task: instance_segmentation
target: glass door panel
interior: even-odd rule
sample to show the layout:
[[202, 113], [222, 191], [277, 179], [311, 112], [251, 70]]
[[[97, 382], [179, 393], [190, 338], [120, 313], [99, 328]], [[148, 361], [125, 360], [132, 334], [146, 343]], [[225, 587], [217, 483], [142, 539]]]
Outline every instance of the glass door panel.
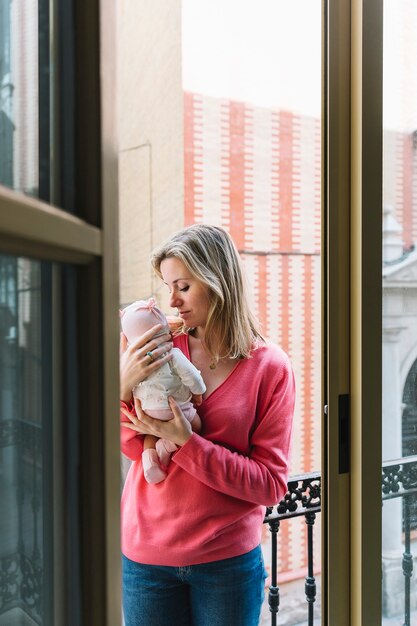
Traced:
[[383, 434], [382, 449], [383, 467], [382, 556], [383, 588], [382, 623], [417, 624], [417, 591], [415, 574], [417, 553], [417, 253], [416, 249], [417, 237], [417, 5], [407, 0], [384, 0], [384, 52], [383, 61], [384, 83], [383, 114], [383, 226], [382, 240], [383, 258], [382, 282], [383, 294], [383, 377], [382, 410]]

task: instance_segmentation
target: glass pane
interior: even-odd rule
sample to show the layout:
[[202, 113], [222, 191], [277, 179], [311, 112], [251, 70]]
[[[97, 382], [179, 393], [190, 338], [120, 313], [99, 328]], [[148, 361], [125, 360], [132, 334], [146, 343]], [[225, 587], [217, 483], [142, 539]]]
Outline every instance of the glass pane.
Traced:
[[51, 265], [25, 259], [0, 255], [0, 500], [1, 504], [0, 531], [0, 625], [6, 626], [30, 624], [53, 625], [52, 612], [52, 558], [53, 550], [52, 505], [52, 459], [51, 324]]
[[51, 125], [50, 106], [50, 60], [49, 12], [54, 3], [44, 0], [29, 3], [24, 0], [7, 1], [0, 2], [0, 184], [32, 196], [50, 200], [51, 147], [50, 142], [50, 129]]
[[417, 624], [417, 592], [414, 561], [417, 556], [417, 482], [417, 253], [415, 247], [417, 238], [417, 4], [408, 0], [384, 0], [384, 121], [383, 258], [383, 516], [382, 558], [383, 576], [383, 624]]

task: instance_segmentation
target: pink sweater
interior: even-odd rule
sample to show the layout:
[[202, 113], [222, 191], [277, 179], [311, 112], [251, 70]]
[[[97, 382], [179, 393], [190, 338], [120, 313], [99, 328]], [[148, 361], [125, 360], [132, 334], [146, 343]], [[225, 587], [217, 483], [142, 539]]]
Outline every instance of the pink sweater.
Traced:
[[[288, 357], [281, 349], [274, 345], [257, 347], [252, 353], [252, 358], [239, 361], [226, 380], [214, 390], [198, 409], [203, 425], [202, 435], [195, 434], [173, 455], [166, 479], [156, 485], [148, 484], [144, 479], [141, 462], [142, 436], [122, 427], [122, 452], [133, 461], [128, 473], [122, 497], [122, 553], [131, 560], [147, 564], [184, 566], [233, 557], [248, 552], [259, 544], [266, 505], [276, 504], [285, 494], [288, 475], [289, 454], [295, 395], [294, 377]], [[184, 335], [176, 338], [174, 343], [189, 359], [188, 338]], [[121, 420], [128, 420], [122, 413]]]

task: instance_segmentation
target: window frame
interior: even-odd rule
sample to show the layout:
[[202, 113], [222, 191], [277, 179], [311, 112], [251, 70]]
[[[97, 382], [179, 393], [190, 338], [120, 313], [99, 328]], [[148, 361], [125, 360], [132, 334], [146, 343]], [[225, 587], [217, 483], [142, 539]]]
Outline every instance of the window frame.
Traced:
[[349, 468], [340, 468], [340, 414], [339, 399], [350, 393], [350, 370], [349, 323], [350, 291], [349, 286], [350, 264], [349, 236], [350, 230], [350, 156], [348, 147], [350, 142], [350, 83], [349, 79], [351, 46], [350, 35], [351, 0], [324, 0], [323, 84], [323, 165], [322, 169], [323, 201], [322, 237], [323, 263], [322, 273], [323, 295], [322, 315], [323, 319], [323, 376], [323, 396], [324, 414], [322, 434], [323, 513], [322, 562], [326, 564], [323, 571], [322, 625], [346, 626], [350, 625], [350, 601], [349, 592], [350, 477]]
[[351, 380], [351, 575], [351, 620], [353, 624], [381, 624], [382, 614], [381, 575], [369, 575], [370, 571], [381, 572], [382, 546], [382, 504], [381, 483], [382, 461], [382, 279], [383, 135], [382, 105], [383, 101], [382, 81], [383, 59], [383, 0], [352, 0], [351, 57], [351, 235]]
[[[323, 562], [327, 564], [324, 573], [323, 624], [342, 626], [350, 624], [381, 625], [381, 580], [379, 575], [369, 575], [370, 570], [378, 573], [381, 562], [381, 493], [382, 303], [382, 240], [378, 235], [382, 230], [382, 22], [383, 2], [379, 0], [324, 0], [325, 62], [324, 114], [325, 124], [323, 177], [324, 193], [323, 270], [324, 402], [326, 410], [323, 432], [323, 466], [325, 511], [323, 535]], [[349, 453], [349, 467], [341, 474], [341, 406], [338, 399], [344, 394], [349, 400], [347, 444]]]
[[[119, 410], [118, 343], [119, 332], [117, 311], [119, 306], [118, 273], [118, 172], [116, 94], [116, 48], [117, 6], [114, 0], [98, 0], [87, 3], [75, 0], [72, 5], [77, 42], [74, 48], [74, 83], [77, 87], [74, 96], [74, 119], [66, 120], [75, 130], [75, 202], [78, 217], [64, 210], [0, 186], [0, 252], [12, 255], [73, 264], [76, 268], [78, 284], [77, 301], [78, 316], [81, 321], [78, 343], [83, 349], [83, 357], [79, 365], [80, 390], [87, 394], [80, 407], [81, 441], [80, 455], [81, 567], [82, 580], [81, 587], [82, 623], [94, 626], [121, 624], [120, 525], [119, 519], [120, 487], [119, 424], [117, 417]], [[57, 108], [63, 104], [63, 84], [56, 86], [58, 91]], [[55, 110], [52, 115], [52, 125], [57, 129], [57, 118]], [[52, 185], [52, 194], [56, 202], [56, 186]], [[61, 613], [59, 626], [64, 624], [65, 617]], [[60, 18], [53, 14], [54, 26]], [[64, 129], [60, 126], [60, 141]], [[60, 23], [59, 37], [64, 25]], [[58, 49], [55, 41], [52, 49]], [[106, 72], [99, 71], [105, 65]]]

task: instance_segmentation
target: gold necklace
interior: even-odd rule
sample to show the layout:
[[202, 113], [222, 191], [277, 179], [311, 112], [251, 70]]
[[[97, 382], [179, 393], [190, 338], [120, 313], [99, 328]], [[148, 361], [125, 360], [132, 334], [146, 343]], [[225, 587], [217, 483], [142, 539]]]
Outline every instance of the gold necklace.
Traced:
[[218, 365], [219, 359], [214, 358], [213, 356], [209, 354], [203, 342], [201, 342], [203, 347], [203, 348], [208, 356], [210, 356], [211, 360], [211, 363], [209, 364], [209, 368], [212, 370], [216, 369], [217, 365]]
[[[212, 370], [216, 369], [217, 365], [219, 360], [214, 359], [209, 353], [206, 348], [203, 340], [200, 339], [194, 335], [195, 338], [199, 341], [207, 355], [209, 355], [212, 359], [210, 365], [209, 363], [209, 368]], [[195, 331], [195, 328], [192, 328], [188, 329], [188, 332], [193, 331]]]

